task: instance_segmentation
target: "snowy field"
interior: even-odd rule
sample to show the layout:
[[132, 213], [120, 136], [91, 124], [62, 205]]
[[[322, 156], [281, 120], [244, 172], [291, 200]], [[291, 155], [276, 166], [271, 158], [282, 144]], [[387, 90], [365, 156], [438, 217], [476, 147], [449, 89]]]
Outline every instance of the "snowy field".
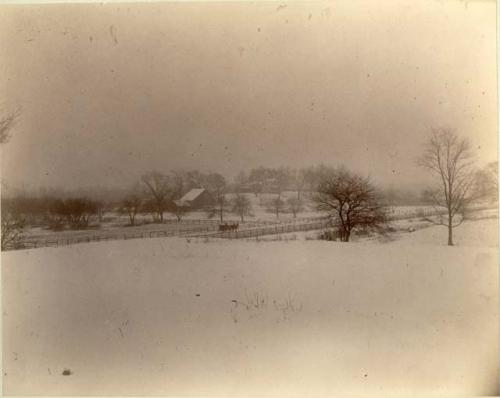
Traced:
[[498, 319], [497, 220], [482, 220], [463, 224], [456, 232], [457, 247], [446, 247], [446, 229], [433, 227], [399, 235], [396, 240], [385, 243], [363, 242], [344, 243], [300, 240], [284, 242], [226, 241], [197, 242], [179, 238], [118, 241], [2, 253], [2, 268], [4, 395], [106, 395], [297, 396], [399, 396], [414, 393], [444, 395], [493, 395], [496, 391], [498, 340]]

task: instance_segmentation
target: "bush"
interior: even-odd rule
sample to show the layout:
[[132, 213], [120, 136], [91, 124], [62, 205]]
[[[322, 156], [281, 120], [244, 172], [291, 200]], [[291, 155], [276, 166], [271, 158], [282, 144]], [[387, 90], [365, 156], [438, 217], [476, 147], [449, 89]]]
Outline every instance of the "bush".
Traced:
[[322, 240], [331, 241], [335, 241], [339, 239], [340, 237], [338, 230], [333, 229], [335, 230], [328, 230], [321, 232], [318, 236], [319, 239]]
[[84, 229], [88, 227], [94, 216], [96, 216], [100, 205], [96, 202], [86, 198], [71, 198], [64, 200], [54, 200], [49, 207], [48, 223], [50, 228], [54, 230], [60, 230], [64, 228], [65, 224], [74, 229]]

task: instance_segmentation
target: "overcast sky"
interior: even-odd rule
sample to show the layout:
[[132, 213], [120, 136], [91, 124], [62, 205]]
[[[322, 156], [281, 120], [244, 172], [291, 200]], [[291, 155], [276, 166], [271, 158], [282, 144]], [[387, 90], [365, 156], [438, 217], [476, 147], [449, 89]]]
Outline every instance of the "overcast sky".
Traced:
[[10, 185], [75, 187], [101, 184], [116, 186], [130, 183], [148, 170], [195, 169], [218, 171], [232, 178], [240, 170], [260, 166], [303, 166], [317, 163], [342, 164], [370, 175], [380, 184], [406, 187], [425, 182], [425, 173], [414, 164], [431, 127], [448, 126], [473, 140], [481, 162], [496, 160], [496, 106], [495, 3], [486, 1], [345, 1], [327, 2], [209, 3], [91, 4], [84, 5], [0, 6], [0, 102], [3, 113], [22, 106], [22, 114], [11, 141], [2, 149], [2, 177]]

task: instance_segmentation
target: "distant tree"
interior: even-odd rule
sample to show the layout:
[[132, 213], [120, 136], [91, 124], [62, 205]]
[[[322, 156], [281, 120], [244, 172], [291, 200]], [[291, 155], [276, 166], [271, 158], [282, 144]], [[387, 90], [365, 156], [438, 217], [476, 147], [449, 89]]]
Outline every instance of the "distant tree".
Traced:
[[273, 212], [278, 220], [280, 215], [285, 209], [285, 202], [278, 196], [268, 201], [267, 206], [268, 211]]
[[475, 190], [481, 198], [494, 202], [498, 202], [498, 162], [492, 162], [482, 169], [477, 171], [475, 177]]
[[242, 222], [244, 222], [244, 217], [251, 214], [252, 207], [249, 199], [243, 194], [238, 193], [232, 198], [231, 203], [232, 207], [231, 210], [233, 213], [239, 216]]
[[386, 189], [381, 192], [384, 204], [384, 205], [389, 206], [417, 206], [422, 205], [427, 203], [425, 197], [421, 196], [418, 192], [413, 191], [391, 187]]
[[172, 189], [172, 196], [171, 194], [172, 199], [179, 199], [185, 191], [186, 189], [186, 183], [187, 181], [186, 172], [182, 170], [173, 170], [170, 174], [171, 183]]
[[461, 225], [466, 218], [467, 211], [472, 203], [478, 199], [478, 192], [474, 189], [475, 183], [474, 156], [469, 141], [464, 138], [460, 138], [453, 130], [441, 128], [433, 130], [425, 145], [424, 153], [417, 163], [422, 167], [430, 171], [436, 177], [436, 187], [430, 190], [429, 196], [436, 207], [446, 209], [446, 213], [434, 218], [428, 218], [433, 224], [446, 226], [448, 230], [448, 245], [453, 246], [453, 229]]
[[290, 180], [290, 169], [283, 167], [275, 169], [271, 169], [271, 173], [274, 187], [277, 197], [270, 202], [272, 208], [275, 213], [277, 218], [279, 218], [279, 214], [283, 211], [285, 207], [285, 203], [282, 198], [283, 191], [289, 186]]
[[155, 222], [163, 222], [164, 213], [169, 207], [178, 188], [175, 181], [168, 176], [159, 172], [154, 171], [143, 175], [141, 178], [142, 183], [145, 188], [146, 203], [148, 208], [148, 212], [153, 212], [153, 218]]
[[14, 212], [22, 218], [25, 226], [31, 225], [31, 226], [43, 224], [44, 218], [47, 208], [44, 199], [42, 198], [35, 197], [31, 195], [23, 193], [12, 197], [8, 199], [2, 198], [4, 205], [10, 211]]
[[265, 185], [267, 179], [270, 178], [270, 170], [264, 167], [260, 166], [260, 167], [252, 169], [249, 174], [248, 178], [248, 182], [250, 183], [253, 192], [256, 197], [262, 192]]
[[[152, 222], [155, 223], [160, 223], [160, 217], [158, 213], [158, 209], [156, 204], [154, 200], [150, 198], [145, 198], [140, 209], [141, 214], [146, 215], [148, 215], [152, 217]], [[164, 207], [164, 211], [166, 210]]]
[[98, 203], [89, 199], [85, 198], [69, 198], [64, 201], [64, 209], [67, 222], [70, 227], [74, 229], [80, 229], [88, 227], [93, 216], [97, 215], [98, 211]]
[[498, 166], [498, 161], [494, 161], [496, 162], [490, 162], [486, 168], [487, 174], [488, 172], [491, 188], [496, 192], [496, 196], [498, 196], [498, 192], [499, 186], [498, 187], [499, 180], [499, 176], [498, 171], [499, 173]]
[[244, 190], [248, 184], [248, 178], [247, 174], [243, 171], [242, 171], [235, 177], [234, 182], [234, 188], [237, 193], [243, 193]]
[[279, 200], [282, 194], [289, 186], [291, 178], [291, 174], [289, 169], [284, 167], [280, 167], [272, 170], [272, 175], [274, 180], [274, 184]]
[[286, 202], [288, 209], [293, 215], [294, 218], [296, 218], [297, 214], [301, 211], [303, 210], [303, 202], [300, 198], [296, 197], [289, 197]]
[[302, 168], [304, 169], [295, 169], [290, 172], [290, 177], [292, 181], [292, 184], [297, 193], [297, 201], [301, 201], [302, 197], [302, 193], [307, 183], [307, 169]]
[[7, 115], [0, 117], [0, 145], [8, 142], [11, 136], [11, 131], [15, 124], [21, 113], [19, 108], [13, 112]]
[[143, 203], [143, 199], [140, 194], [136, 191], [132, 191], [122, 200], [118, 209], [119, 214], [123, 214], [129, 216], [129, 223], [131, 226], [135, 226], [135, 220], [137, 215], [140, 211]]
[[311, 192], [316, 189], [320, 182], [318, 178], [317, 179], [317, 174], [314, 166], [308, 166], [310, 167], [303, 168], [302, 171], [304, 178], [305, 185], [305, 189], [306, 189]]
[[188, 206], [183, 206], [183, 205], [172, 202], [168, 209], [169, 212], [175, 216], [178, 222], [180, 222], [184, 216], [190, 212], [191, 208]]
[[197, 170], [192, 170], [188, 171], [182, 171], [178, 172], [181, 176], [183, 183], [183, 187], [182, 192], [184, 193], [190, 191], [191, 189], [205, 187], [207, 184], [207, 175]]
[[305, 186], [306, 190], [307, 188], [312, 195], [315, 192], [320, 183], [331, 174], [334, 169], [331, 167], [321, 164], [320, 165], [307, 167], [302, 170]]
[[352, 231], [358, 229], [370, 229], [381, 230], [387, 221], [385, 213], [379, 201], [379, 194], [368, 178], [353, 173], [343, 168], [335, 170], [331, 169], [328, 173], [324, 173], [313, 197], [313, 200], [316, 204], [317, 209], [328, 214], [337, 228], [341, 241], [348, 242]]
[[104, 217], [105, 213], [108, 208], [108, 204], [101, 200], [95, 200], [94, 203], [96, 207], [96, 212], [99, 223], [101, 223], [104, 221]]
[[221, 224], [224, 220], [224, 215], [228, 210], [228, 206], [229, 204], [227, 200], [226, 195], [227, 184], [225, 178], [220, 174], [216, 173], [212, 173], [207, 176], [207, 188], [214, 200], [213, 205], [209, 206], [207, 210], [209, 217], [219, 216]]
[[65, 225], [66, 221], [66, 211], [64, 201], [61, 199], [48, 197], [47, 200], [48, 211], [47, 214], [47, 223], [50, 229], [57, 231], [63, 229]]
[[49, 225], [52, 229], [57, 230], [63, 229], [65, 224], [74, 229], [83, 229], [88, 227], [93, 217], [98, 214], [98, 202], [82, 197], [76, 197], [78, 198], [58, 199], [54, 199], [49, 206]]

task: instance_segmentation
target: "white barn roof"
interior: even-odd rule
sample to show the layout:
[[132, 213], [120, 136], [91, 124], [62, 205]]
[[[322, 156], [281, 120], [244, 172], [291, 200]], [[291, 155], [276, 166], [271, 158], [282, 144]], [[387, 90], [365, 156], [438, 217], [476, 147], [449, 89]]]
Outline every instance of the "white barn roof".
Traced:
[[206, 190], [203, 188], [198, 188], [196, 189], [192, 189], [183, 196], [179, 201], [182, 202], [187, 202], [195, 200], [198, 197]]

